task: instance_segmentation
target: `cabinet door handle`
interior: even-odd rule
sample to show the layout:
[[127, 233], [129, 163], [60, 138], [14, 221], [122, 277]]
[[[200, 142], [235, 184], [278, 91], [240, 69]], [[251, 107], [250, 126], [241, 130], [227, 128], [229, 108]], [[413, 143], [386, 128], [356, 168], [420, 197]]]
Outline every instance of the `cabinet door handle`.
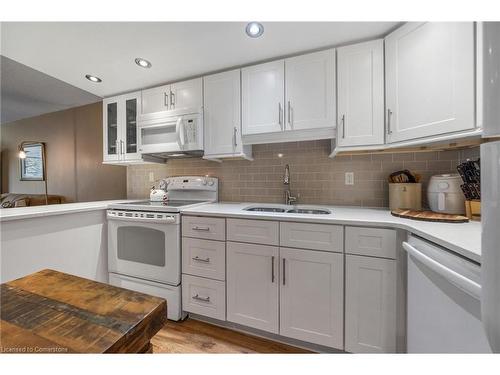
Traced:
[[346, 114], [342, 115], [341, 121], [342, 123], [342, 138], [345, 139], [345, 115]]
[[174, 107], [175, 107], [175, 95], [171, 90], [170, 92], [170, 105]]
[[272, 256], [271, 258], [272, 262], [271, 273], [271, 280], [273, 284], [275, 280], [275, 273], [274, 266], [275, 260], [275, 256]]
[[278, 104], [278, 119], [279, 125], [281, 130], [283, 130], [282, 113], [283, 113], [281, 103], [280, 101]]
[[236, 148], [238, 144], [237, 143], [237, 129], [235, 126], [233, 129], [233, 142], [234, 148]]
[[391, 115], [394, 113], [389, 109], [387, 109], [387, 133], [388, 135], [392, 134], [391, 125]]
[[282, 260], [282, 264], [283, 280], [283, 285], [287, 284], [286, 283], [286, 270], [285, 272], [286, 264], [286, 260], [284, 257]]
[[126, 154], [125, 153], [124, 141], [122, 140], [120, 140], [120, 150], [122, 155]]
[[164, 106], [168, 108], [169, 102], [168, 97], [169, 99], [169, 95], [165, 92], [164, 93]]
[[288, 102], [288, 106], [287, 121], [290, 126], [290, 128], [292, 127], [291, 114], [291, 104], [289, 100]]
[[116, 140], [115, 141], [115, 151], [116, 155], [120, 155], [120, 144], [118, 139]]
[[210, 263], [210, 258], [208, 257], [204, 259], [197, 256], [196, 256], [192, 258], [192, 260], [205, 263]]
[[210, 298], [209, 296], [207, 297], [201, 297], [197, 294], [194, 296], [192, 296], [192, 300], [193, 299], [200, 301], [206, 302], [210, 302]]
[[196, 226], [192, 227], [192, 230], [201, 231], [210, 231], [210, 228], [208, 227], [203, 227]]

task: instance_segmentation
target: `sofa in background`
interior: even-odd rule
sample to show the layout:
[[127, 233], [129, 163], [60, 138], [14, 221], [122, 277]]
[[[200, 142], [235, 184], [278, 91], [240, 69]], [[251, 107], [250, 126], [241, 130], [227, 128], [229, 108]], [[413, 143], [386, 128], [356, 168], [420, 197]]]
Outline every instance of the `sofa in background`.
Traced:
[[[45, 195], [41, 194], [31, 194], [9, 193], [5, 193], [0, 195], [0, 204], [1, 208], [23, 207], [30, 206], [38, 206], [46, 204]], [[59, 204], [64, 203], [64, 197], [56, 195], [48, 195], [48, 204]]]

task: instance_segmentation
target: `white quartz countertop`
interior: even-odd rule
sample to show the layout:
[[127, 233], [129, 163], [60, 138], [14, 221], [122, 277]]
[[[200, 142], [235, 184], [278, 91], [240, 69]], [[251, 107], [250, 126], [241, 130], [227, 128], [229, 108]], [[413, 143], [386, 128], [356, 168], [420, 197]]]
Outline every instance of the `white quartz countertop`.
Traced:
[[72, 213], [106, 209], [110, 204], [117, 203], [138, 201], [136, 200], [107, 200], [103, 201], [83, 202], [75, 203], [71, 203], [48, 205], [26, 207], [8, 208], [0, 209], [0, 222], [48, 216]]
[[272, 206], [271, 204], [245, 203], [225, 203], [221, 202], [202, 205], [182, 210], [182, 214], [194, 215], [217, 216], [240, 218], [323, 223], [377, 227], [388, 227], [406, 230], [477, 262], [481, 262], [481, 226], [480, 222], [458, 223], [440, 223], [411, 220], [392, 216], [388, 209], [376, 209], [352, 207], [322, 206], [315, 206], [307, 205], [307, 207], [326, 208], [333, 212], [329, 215], [298, 214], [282, 213], [258, 212], [245, 211], [244, 208], [250, 206]]

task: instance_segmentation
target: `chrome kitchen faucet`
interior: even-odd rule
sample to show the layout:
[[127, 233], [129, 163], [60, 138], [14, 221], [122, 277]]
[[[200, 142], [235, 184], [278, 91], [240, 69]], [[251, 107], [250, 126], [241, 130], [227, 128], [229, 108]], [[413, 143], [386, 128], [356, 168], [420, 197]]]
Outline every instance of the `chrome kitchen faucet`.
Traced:
[[297, 197], [292, 196], [290, 190], [290, 180], [291, 182], [290, 173], [290, 169], [288, 164], [286, 164], [285, 169], [283, 182], [285, 186], [285, 204], [287, 205], [291, 205], [297, 202]]

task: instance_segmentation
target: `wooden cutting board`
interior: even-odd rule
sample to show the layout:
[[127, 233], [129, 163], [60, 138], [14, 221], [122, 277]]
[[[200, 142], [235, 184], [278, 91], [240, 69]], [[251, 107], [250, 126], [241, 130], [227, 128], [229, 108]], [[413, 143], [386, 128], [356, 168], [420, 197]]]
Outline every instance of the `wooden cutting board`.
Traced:
[[405, 209], [398, 209], [390, 211], [393, 216], [415, 220], [435, 222], [456, 223], [463, 223], [470, 222], [468, 218], [464, 216], [450, 214], [438, 213], [430, 211], [409, 210]]

